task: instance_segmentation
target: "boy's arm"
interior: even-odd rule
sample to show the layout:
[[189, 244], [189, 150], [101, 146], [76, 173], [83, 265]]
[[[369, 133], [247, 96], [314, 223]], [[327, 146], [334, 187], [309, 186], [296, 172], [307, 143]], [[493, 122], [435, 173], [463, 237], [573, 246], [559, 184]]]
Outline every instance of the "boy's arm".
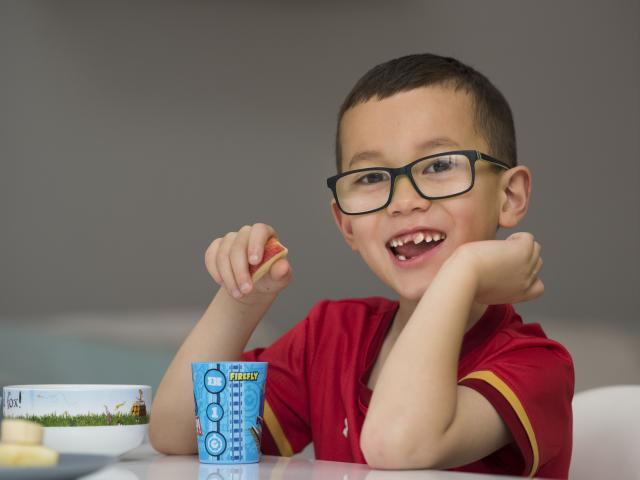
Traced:
[[[185, 340], [171, 363], [160, 384], [153, 402], [149, 430], [149, 437], [153, 447], [164, 453], [180, 454], [195, 453], [197, 449], [195, 429], [195, 419], [191, 373], [191, 363], [198, 361], [231, 361], [239, 359], [252, 333], [281, 290], [287, 287], [293, 276], [287, 259], [264, 251], [271, 237], [278, 237], [273, 227], [263, 223], [257, 223], [251, 226], [245, 225], [237, 232], [231, 232], [214, 240], [205, 252], [205, 264], [213, 280], [222, 286], [203, 316]], [[262, 267], [264, 271], [260, 274], [250, 272]]]
[[[488, 265], [496, 268], [496, 272], [486, 276], [495, 282], [489, 286], [481, 277], [492, 268], [479, 271], [471, 266], [472, 257], [468, 254], [452, 256], [442, 267], [421, 299], [386, 360], [373, 393], [362, 431], [361, 446], [368, 464], [375, 468], [401, 469], [406, 468], [449, 468], [470, 463], [486, 456], [510, 442], [511, 435], [504, 422], [489, 401], [473, 389], [457, 385], [458, 359], [473, 300], [488, 304], [509, 302], [503, 300], [527, 300], [540, 295], [541, 282], [537, 280], [522, 282], [513, 272], [525, 276], [539, 267], [539, 245], [530, 253], [532, 237], [519, 237], [518, 242], [508, 245], [507, 249], [523, 248], [525, 258], [518, 259], [518, 253], [510, 252], [502, 259], [495, 252], [502, 247], [492, 242], [485, 243], [495, 251], [482, 251], [483, 255], [495, 255], [496, 263]], [[486, 292], [487, 288], [494, 291], [495, 295]], [[528, 268], [518, 268], [522, 262]]]
[[473, 279], [459, 269], [448, 269], [438, 275], [421, 300], [388, 356], [376, 385], [362, 431], [362, 449], [368, 464], [375, 468], [444, 468], [466, 464], [490, 454], [510, 441], [510, 434], [492, 405], [480, 394], [468, 388], [457, 385], [458, 358], [474, 294]]
[[149, 438], [154, 448], [162, 453], [173, 454], [191, 454], [197, 452], [192, 380], [191, 375], [191, 362], [202, 361], [230, 361], [239, 359], [252, 333], [277, 296], [264, 296], [264, 301], [256, 304], [244, 304], [230, 296], [225, 288], [220, 288], [207, 310], [185, 340], [171, 363], [158, 388], [153, 402], [149, 430]]

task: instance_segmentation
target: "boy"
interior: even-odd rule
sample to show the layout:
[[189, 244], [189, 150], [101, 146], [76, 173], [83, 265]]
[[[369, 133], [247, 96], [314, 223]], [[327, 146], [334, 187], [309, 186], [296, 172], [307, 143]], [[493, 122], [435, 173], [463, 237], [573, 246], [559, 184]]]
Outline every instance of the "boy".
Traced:
[[336, 156], [338, 174], [326, 180], [334, 195], [331, 206], [336, 224], [350, 247], [359, 254], [377, 276], [399, 294], [397, 302], [380, 297], [319, 301], [304, 320], [269, 347], [242, 353], [250, 335], [280, 291], [289, 284], [293, 275], [286, 257], [273, 264], [269, 273], [252, 286], [247, 263], [258, 264], [266, 241], [277, 233], [267, 224], [250, 225], [213, 241], [204, 258], [213, 280], [222, 285], [205, 314], [182, 345], [159, 386], [151, 417], [150, 436], [154, 448], [167, 453], [192, 453], [196, 451], [189, 362], [242, 359], [269, 361], [262, 446], [264, 453], [282, 455], [297, 453], [312, 441], [317, 459], [365, 463], [374, 468], [395, 469], [426, 468], [564, 478], [568, 475], [572, 435], [573, 364], [567, 351], [558, 343], [547, 338], [538, 324], [524, 324], [511, 305], [542, 296], [540, 245], [530, 233], [516, 233], [503, 241], [494, 239], [498, 227], [515, 227], [527, 213], [532, 179], [527, 167], [517, 166], [515, 136], [510, 108], [502, 95], [483, 75], [454, 59], [424, 54], [404, 56], [374, 67], [359, 80], [345, 100], [338, 117]]

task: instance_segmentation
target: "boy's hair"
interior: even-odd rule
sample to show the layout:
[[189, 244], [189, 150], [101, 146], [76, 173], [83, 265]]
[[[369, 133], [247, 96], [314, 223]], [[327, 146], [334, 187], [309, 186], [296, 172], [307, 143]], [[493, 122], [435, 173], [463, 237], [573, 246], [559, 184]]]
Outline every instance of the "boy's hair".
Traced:
[[340, 134], [340, 125], [345, 112], [358, 104], [367, 102], [375, 96], [379, 101], [397, 93], [411, 90], [416, 88], [437, 85], [454, 88], [454, 91], [463, 90], [471, 95], [475, 116], [474, 120], [476, 131], [484, 137], [491, 151], [486, 153], [496, 157], [511, 166], [517, 166], [517, 155], [514, 122], [509, 104], [499, 90], [481, 73], [453, 58], [426, 53], [403, 56], [375, 66], [361, 77], [347, 96], [339, 110], [336, 135], [335, 151], [337, 172], [342, 173], [342, 158]]

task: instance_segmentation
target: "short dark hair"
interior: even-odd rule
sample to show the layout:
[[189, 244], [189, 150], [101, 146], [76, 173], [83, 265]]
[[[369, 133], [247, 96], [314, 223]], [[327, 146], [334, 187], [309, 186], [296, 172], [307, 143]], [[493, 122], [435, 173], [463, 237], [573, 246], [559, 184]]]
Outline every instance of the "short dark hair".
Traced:
[[496, 157], [511, 166], [517, 166], [517, 153], [514, 122], [509, 104], [499, 90], [483, 75], [474, 69], [451, 57], [445, 57], [428, 53], [403, 56], [375, 66], [360, 78], [346, 97], [339, 111], [337, 124], [335, 150], [337, 172], [342, 173], [342, 158], [340, 134], [341, 121], [345, 112], [356, 105], [366, 102], [376, 96], [379, 101], [397, 93], [434, 85], [450, 86], [456, 91], [461, 90], [470, 93], [475, 111], [475, 130], [483, 136], [491, 151], [486, 153]]

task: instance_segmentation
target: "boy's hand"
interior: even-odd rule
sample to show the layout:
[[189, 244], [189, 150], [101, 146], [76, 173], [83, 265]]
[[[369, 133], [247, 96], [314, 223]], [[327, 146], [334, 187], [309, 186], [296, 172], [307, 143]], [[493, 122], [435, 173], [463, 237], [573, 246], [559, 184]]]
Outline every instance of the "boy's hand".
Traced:
[[532, 234], [525, 232], [518, 232], [510, 236], [505, 240], [494, 240], [470, 242], [459, 247], [459, 256], [462, 260], [463, 268], [470, 268], [476, 278], [476, 290], [475, 301], [485, 305], [522, 302], [531, 300], [542, 295], [544, 291], [544, 285], [538, 275], [544, 262], [540, 256], [541, 245], [535, 241]]
[[254, 286], [249, 271], [249, 262], [253, 265], [260, 264], [267, 240], [273, 236], [277, 236], [275, 231], [271, 226], [261, 223], [257, 223], [252, 226], [246, 225], [237, 232], [229, 232], [224, 237], [216, 238], [208, 248], [205, 254], [205, 263], [208, 271], [214, 280], [228, 291], [231, 296], [245, 304], [253, 304], [271, 300], [290, 283], [292, 276], [291, 267], [286, 257], [278, 260], [272, 265], [268, 273], [258, 280]]

